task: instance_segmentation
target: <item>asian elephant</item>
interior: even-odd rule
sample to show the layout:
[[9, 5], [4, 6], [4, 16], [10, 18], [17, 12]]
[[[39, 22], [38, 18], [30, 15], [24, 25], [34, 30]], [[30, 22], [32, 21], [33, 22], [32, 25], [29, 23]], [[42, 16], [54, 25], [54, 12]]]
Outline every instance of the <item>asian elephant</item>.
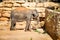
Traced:
[[11, 25], [10, 30], [14, 30], [14, 29], [17, 21], [18, 22], [25, 20], [26, 22], [26, 24], [25, 31], [30, 30], [31, 30], [31, 29], [30, 25], [31, 21], [32, 18], [36, 18], [37, 20], [37, 25], [38, 23], [38, 19], [39, 21], [37, 10], [35, 8], [34, 10], [23, 7], [19, 7], [11, 11]]

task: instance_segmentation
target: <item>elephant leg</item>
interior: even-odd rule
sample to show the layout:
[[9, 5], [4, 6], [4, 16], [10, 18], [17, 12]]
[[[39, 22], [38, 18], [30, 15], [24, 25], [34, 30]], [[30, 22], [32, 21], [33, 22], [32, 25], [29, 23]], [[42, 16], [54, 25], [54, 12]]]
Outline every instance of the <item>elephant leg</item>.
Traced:
[[37, 26], [39, 23], [39, 17], [37, 17]]
[[10, 30], [14, 30], [15, 29], [16, 21], [15, 20], [11, 20], [11, 25]]
[[30, 26], [31, 20], [29, 19], [30, 20], [26, 20], [26, 24], [25, 31], [27, 31], [27, 30], [31, 31], [31, 27]]

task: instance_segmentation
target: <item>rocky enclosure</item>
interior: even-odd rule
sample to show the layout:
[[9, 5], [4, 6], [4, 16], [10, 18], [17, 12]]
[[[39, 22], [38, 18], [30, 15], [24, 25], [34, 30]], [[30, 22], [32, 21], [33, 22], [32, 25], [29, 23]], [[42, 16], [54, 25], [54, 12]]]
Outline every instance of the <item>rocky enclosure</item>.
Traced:
[[[55, 25], [53, 23], [51, 23], [52, 21], [51, 22], [48, 22], [46, 20], [44, 20], [45, 19], [45, 16], [46, 14], [48, 15], [49, 13], [47, 10], [45, 10], [47, 6], [48, 7], [48, 6], [52, 6], [55, 7], [55, 9], [60, 6], [59, 5], [52, 2], [38, 3], [36, 4], [34, 1], [33, 3], [23, 2], [22, 4], [21, 2], [18, 1], [15, 2], [13, 1], [12, 2], [10, 1], [9, 3], [8, 1], [4, 1], [0, 3], [0, 30], [6, 30], [7, 29], [9, 30], [10, 29], [10, 25], [12, 24], [10, 23], [11, 21], [10, 21], [10, 14], [12, 9], [12, 10], [18, 7], [21, 7], [22, 6], [30, 9], [36, 9], [38, 12], [39, 14], [40, 21], [38, 25], [38, 27], [36, 27], [37, 25], [36, 25], [36, 21], [33, 20], [31, 21], [31, 29], [33, 26], [34, 28], [40, 28], [44, 26], [44, 24], [46, 25], [46, 29], [48, 31], [48, 33], [50, 33], [50, 35], [53, 34], [52, 36], [55, 39], [55, 38], [58, 38], [56, 37], [55, 31], [57, 31], [56, 33], [58, 34], [58, 36], [60, 38], [60, 36], [59, 36], [60, 34], [59, 33], [60, 33], [60, 31], [57, 31], [57, 29], [60, 30], [58, 26], [57, 29], [55, 29], [55, 26], [52, 26], [52, 25]], [[24, 21], [23, 22], [18, 22], [16, 23], [17, 25], [16, 25], [16, 29], [20, 28], [19, 29], [24, 29], [26, 25], [26, 22]], [[45, 21], [46, 21], [46, 24], [45, 24]], [[54, 18], [52, 18], [53, 20]], [[53, 22], [55, 22], [53, 21]], [[52, 4], [52, 5], [51, 5]], [[47, 12], [46, 11], [47, 11]], [[46, 13], [46, 14], [45, 13]], [[48, 14], [47, 13], [48, 13]], [[51, 25], [50, 24], [51, 24]], [[57, 40], [57, 39], [56, 40]]]
[[[0, 3], [0, 22], [1, 22], [0, 24], [2, 23], [2, 24], [5, 24], [3, 23], [4, 22], [6, 21], [7, 23], [9, 23], [10, 20], [10, 13], [11, 13], [11, 10], [14, 10], [15, 8], [23, 6], [23, 7], [29, 8], [29, 9], [36, 9], [38, 12], [39, 13], [39, 17], [43, 17], [43, 18], [45, 17], [45, 8], [43, 7], [40, 8], [40, 6], [39, 7], [35, 7], [36, 6], [36, 3], [22, 3], [21, 5], [20, 2], [2, 2]], [[32, 27], [38, 26], [36, 24], [36, 21], [33, 20], [31, 21], [32, 23], [31, 23]], [[39, 24], [38, 24], [39, 26], [37, 28], [38, 28], [44, 25], [44, 21], [39, 22]], [[25, 27], [25, 25], [24, 25], [25, 23], [24, 24], [23, 23], [20, 23], [21, 25], [20, 26], [24, 26]], [[38, 3], [37, 6], [39, 5]], [[41, 6], [43, 6], [42, 4]], [[19, 23], [17, 25], [19, 25]], [[19, 27], [22, 28], [22, 27]], [[33, 6], [34, 5], [34, 6]], [[41, 19], [40, 19], [41, 20]], [[1, 21], [2, 21], [2, 22]], [[8, 25], [8, 24], [7, 24]], [[40, 25], [41, 24], [41, 25]], [[34, 26], [33, 26], [34, 25]]]

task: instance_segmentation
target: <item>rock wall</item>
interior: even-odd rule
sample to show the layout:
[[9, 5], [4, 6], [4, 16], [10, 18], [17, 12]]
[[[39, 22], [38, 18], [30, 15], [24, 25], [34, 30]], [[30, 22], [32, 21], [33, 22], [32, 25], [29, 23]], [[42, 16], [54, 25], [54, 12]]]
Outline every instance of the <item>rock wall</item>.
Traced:
[[50, 34], [53, 39], [54, 40], [60, 40], [60, 12], [57, 12], [52, 10], [46, 9], [45, 13], [46, 11], [45, 23], [45, 30]]

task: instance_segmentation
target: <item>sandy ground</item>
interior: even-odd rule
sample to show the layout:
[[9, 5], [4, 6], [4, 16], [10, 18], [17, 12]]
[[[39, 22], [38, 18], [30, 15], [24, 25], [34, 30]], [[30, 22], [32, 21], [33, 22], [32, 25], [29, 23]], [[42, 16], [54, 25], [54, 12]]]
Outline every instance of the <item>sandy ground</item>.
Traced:
[[52, 40], [52, 38], [46, 33], [44, 34], [33, 31], [30, 32], [30, 31], [25, 32], [24, 30], [17, 30], [13, 31], [5, 30], [0, 30], [0, 40]]
[[[29, 31], [26, 32], [24, 30], [14, 30], [14, 31], [11, 31], [9, 30], [10, 27], [9, 27], [9, 25], [6, 25], [6, 22], [4, 22], [4, 26], [3, 23], [1, 24], [1, 22], [0, 22], [0, 40], [52, 40], [52, 38], [47, 33], [43, 34], [44, 31], [43, 29], [39, 29], [39, 32], [37, 32], [32, 30], [31, 32]], [[8, 24], [8, 23], [7, 23]]]

